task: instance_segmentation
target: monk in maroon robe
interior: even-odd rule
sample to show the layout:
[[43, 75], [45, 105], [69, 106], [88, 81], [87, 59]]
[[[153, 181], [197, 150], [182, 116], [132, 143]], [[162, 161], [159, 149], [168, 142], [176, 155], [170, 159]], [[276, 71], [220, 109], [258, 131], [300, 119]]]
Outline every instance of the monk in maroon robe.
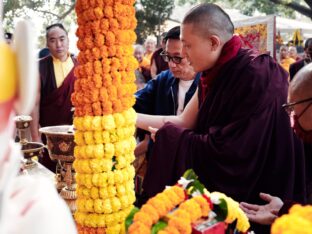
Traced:
[[[291, 129], [289, 117], [281, 105], [287, 102], [288, 74], [268, 55], [258, 55], [250, 50], [242, 49], [239, 37], [233, 35], [234, 27], [228, 15], [220, 8], [213, 4], [201, 4], [194, 8], [186, 15], [182, 24], [182, 40], [184, 44], [184, 54], [197, 72], [203, 71], [198, 90], [182, 114], [178, 117], [154, 116], [139, 115], [137, 125], [146, 129], [150, 126], [157, 128], [161, 127], [156, 133], [156, 140], [145, 178], [143, 188], [148, 197], [152, 196], [164, 189], [166, 185], [173, 185], [187, 168], [193, 168], [209, 191], [220, 191], [238, 201], [249, 201], [260, 204], [259, 193], [266, 192], [284, 198], [305, 202], [305, 163], [302, 143], [298, 140]], [[263, 227], [251, 226], [258, 233], [269, 233], [269, 227]]]
[[[44, 58], [39, 61], [40, 89], [40, 96], [32, 115], [33, 121], [31, 128], [33, 141], [40, 141], [39, 131], [38, 133], [39, 125], [42, 127], [58, 125], [71, 125], [73, 122], [73, 116], [71, 100], [71, 95], [74, 90], [74, 83], [75, 79], [74, 72], [74, 68], [77, 64], [76, 60], [68, 51], [69, 42], [67, 33], [62, 24], [55, 24], [48, 27], [46, 32], [47, 46], [52, 54]], [[40, 161], [41, 163], [55, 173], [55, 167], [56, 163], [51, 161], [46, 151], [43, 157]], [[42, 139], [45, 144], [45, 139], [43, 135]]]

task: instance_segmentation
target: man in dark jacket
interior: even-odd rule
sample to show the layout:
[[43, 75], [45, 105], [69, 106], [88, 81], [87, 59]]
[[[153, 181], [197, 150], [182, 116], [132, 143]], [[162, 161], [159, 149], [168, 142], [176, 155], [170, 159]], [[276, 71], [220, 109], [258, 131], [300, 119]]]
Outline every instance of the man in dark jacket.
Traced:
[[[149, 81], [146, 85], [144, 89], [140, 90], [136, 93], [136, 102], [134, 109], [139, 113], [155, 115], [176, 115], [180, 114], [193, 95], [196, 90], [200, 75], [201, 74], [196, 74], [186, 59], [181, 56], [182, 52], [182, 43], [180, 40], [180, 27], [178, 26], [169, 30], [165, 38], [166, 43], [166, 47], [162, 54], [163, 59], [168, 62], [169, 70], [163, 71], [154, 79]], [[149, 138], [145, 137], [145, 139], [139, 143], [135, 151], [136, 156], [147, 152], [147, 158], [151, 150], [151, 146], [152, 142], [149, 142]], [[149, 145], [147, 150], [148, 143]]]

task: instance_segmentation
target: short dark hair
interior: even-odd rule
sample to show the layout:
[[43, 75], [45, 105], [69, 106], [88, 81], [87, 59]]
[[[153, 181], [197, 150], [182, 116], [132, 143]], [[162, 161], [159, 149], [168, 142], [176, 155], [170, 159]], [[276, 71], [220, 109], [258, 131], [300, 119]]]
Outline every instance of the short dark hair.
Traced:
[[50, 25], [46, 27], [46, 38], [48, 38], [48, 34], [50, 30], [56, 27], [58, 27], [62, 29], [66, 34], [66, 35], [68, 34], [66, 29], [65, 28], [62, 23], [57, 23]]
[[213, 34], [219, 36], [222, 41], [225, 42], [232, 38], [234, 31], [234, 26], [229, 16], [222, 8], [215, 4], [209, 3], [202, 3], [192, 8], [185, 16], [183, 20], [182, 24], [193, 24], [196, 29], [195, 31], [205, 35], [209, 35]]
[[172, 28], [167, 32], [165, 37], [164, 38], [164, 39], [166, 43], [168, 39], [173, 39], [180, 40], [180, 26], [175, 26], [177, 27]]
[[308, 38], [305, 43], [304, 49], [307, 49], [308, 48], [311, 43], [312, 45], [312, 38]]

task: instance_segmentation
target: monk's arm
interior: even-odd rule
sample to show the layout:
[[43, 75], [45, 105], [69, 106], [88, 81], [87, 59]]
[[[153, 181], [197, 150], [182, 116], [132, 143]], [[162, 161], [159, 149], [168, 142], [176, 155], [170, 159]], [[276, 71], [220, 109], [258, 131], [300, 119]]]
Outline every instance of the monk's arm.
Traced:
[[175, 124], [180, 127], [191, 129], [195, 128], [195, 123], [197, 118], [198, 108], [198, 96], [197, 91], [196, 91], [192, 98], [185, 108], [182, 114], [178, 116], [158, 116], [154, 115], [138, 114], [137, 123], [136, 122], [137, 127], [148, 131], [148, 127], [151, 127], [159, 129], [160, 128], [167, 122], [171, 122]]

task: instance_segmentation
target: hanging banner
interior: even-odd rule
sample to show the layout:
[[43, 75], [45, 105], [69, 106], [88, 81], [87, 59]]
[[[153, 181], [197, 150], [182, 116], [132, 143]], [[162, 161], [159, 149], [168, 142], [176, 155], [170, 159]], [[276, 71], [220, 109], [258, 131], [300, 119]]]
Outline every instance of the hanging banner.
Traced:
[[259, 51], [259, 53], [266, 53], [270, 54], [275, 59], [275, 37], [276, 31], [275, 16], [271, 16], [259, 17], [250, 18], [242, 20], [235, 21], [233, 22], [235, 27], [235, 33], [241, 38], [242, 42], [244, 48], [248, 48], [255, 49]]

